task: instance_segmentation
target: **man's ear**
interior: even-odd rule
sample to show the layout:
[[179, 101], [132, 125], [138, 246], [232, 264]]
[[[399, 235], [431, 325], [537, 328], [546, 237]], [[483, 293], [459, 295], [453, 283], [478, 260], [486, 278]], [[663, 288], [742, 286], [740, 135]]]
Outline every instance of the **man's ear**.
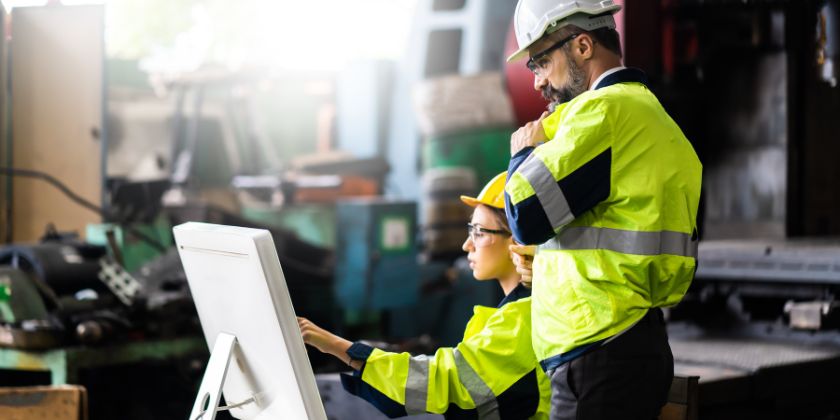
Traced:
[[583, 60], [588, 60], [592, 58], [594, 54], [594, 41], [590, 35], [586, 33], [581, 33], [574, 41], [573, 48], [576, 54]]

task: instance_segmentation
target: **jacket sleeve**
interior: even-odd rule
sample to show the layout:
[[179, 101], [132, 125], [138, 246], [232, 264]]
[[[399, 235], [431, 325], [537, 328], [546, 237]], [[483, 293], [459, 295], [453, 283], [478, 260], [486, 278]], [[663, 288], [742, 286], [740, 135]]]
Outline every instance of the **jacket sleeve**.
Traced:
[[[432, 356], [412, 356], [407, 353], [391, 353], [372, 348], [354, 389], [346, 387], [349, 391], [366, 399], [382, 410], [382, 401], [374, 401], [359, 391], [370, 388], [390, 401], [390, 412], [382, 411], [392, 417], [423, 413], [450, 414], [472, 412], [480, 418], [490, 413], [515, 413], [512, 418], [527, 418], [536, 412], [540, 397], [535, 371], [537, 365], [530, 341], [530, 311], [503, 311], [499, 310], [481, 331], [460, 343], [454, 348], [441, 348]], [[501, 407], [500, 403], [518, 404], [516, 407]]]
[[532, 245], [541, 244], [556, 235], [563, 227], [608, 197], [610, 193], [612, 153], [611, 142], [612, 135], [606, 107], [603, 101], [591, 100], [569, 105], [559, 120], [555, 136], [552, 140], [535, 148], [526, 148], [512, 158], [508, 170], [505, 191], [505, 205], [507, 218], [515, 239], [520, 243]]

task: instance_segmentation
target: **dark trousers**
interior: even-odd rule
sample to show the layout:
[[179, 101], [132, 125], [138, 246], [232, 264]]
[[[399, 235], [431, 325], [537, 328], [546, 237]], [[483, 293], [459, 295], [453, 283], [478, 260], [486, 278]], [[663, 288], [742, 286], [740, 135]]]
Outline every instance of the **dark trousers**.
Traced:
[[673, 357], [668, 342], [664, 319], [660, 308], [650, 310], [636, 325], [608, 343], [548, 372], [551, 382], [551, 408], [550, 419], [555, 420], [586, 420], [593, 419], [650, 420], [655, 419], [666, 402], [673, 376]]

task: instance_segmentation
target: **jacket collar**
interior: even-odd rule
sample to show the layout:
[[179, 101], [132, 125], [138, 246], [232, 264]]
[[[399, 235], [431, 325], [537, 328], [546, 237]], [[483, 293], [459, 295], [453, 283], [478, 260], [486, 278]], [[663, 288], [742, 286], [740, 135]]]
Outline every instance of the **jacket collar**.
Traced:
[[632, 82], [644, 84], [646, 87], [648, 84], [648, 79], [646, 74], [642, 70], [635, 68], [625, 68], [608, 75], [599, 81], [597, 85], [594, 89], [599, 89], [621, 83], [630, 83]]
[[520, 283], [517, 287], [504, 297], [497, 307], [498, 308], [502, 307], [508, 303], [514, 302], [520, 299], [530, 297], [531, 295], [531, 290]]

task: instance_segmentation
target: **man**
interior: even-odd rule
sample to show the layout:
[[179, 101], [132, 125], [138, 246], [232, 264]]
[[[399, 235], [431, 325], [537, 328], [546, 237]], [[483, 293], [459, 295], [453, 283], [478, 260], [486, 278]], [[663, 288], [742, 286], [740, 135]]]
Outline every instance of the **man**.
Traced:
[[[527, 65], [535, 74], [534, 85], [557, 109], [520, 129], [511, 137], [511, 158], [505, 190], [506, 211], [515, 239], [522, 244], [538, 245], [533, 261], [532, 339], [536, 356], [552, 381], [551, 419], [655, 419], [666, 400], [673, 374], [673, 363], [661, 308], [679, 303], [692, 280], [696, 264], [697, 237], [695, 228], [701, 181], [701, 165], [690, 143], [646, 86], [646, 77], [641, 71], [622, 67], [619, 39], [612, 14], [621, 8], [610, 0], [519, 0], [514, 21], [519, 49], [508, 61], [530, 56]], [[530, 274], [527, 247], [513, 247], [521, 273]]]

